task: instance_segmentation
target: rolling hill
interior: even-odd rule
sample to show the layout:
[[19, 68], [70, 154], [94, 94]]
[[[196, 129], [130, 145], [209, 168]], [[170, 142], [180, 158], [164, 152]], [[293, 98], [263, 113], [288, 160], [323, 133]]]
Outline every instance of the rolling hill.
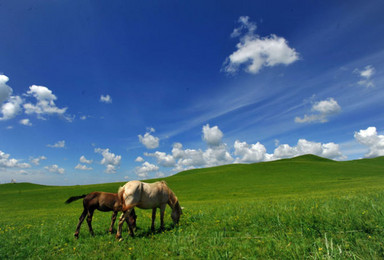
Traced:
[[[176, 193], [181, 201], [189, 202], [196, 201], [205, 201], [221, 199], [227, 200], [245, 198], [252, 199], [306, 196], [320, 196], [332, 193], [352, 192], [384, 186], [384, 157], [347, 161], [335, 161], [312, 155], [305, 155], [293, 158], [275, 161], [250, 164], [234, 164], [208, 168], [188, 170], [169, 177], [164, 178]], [[70, 196], [86, 193], [97, 190], [101, 191], [116, 192], [119, 186], [123, 186], [124, 182], [120, 183], [112, 183], [76, 186], [46, 186], [27, 183], [7, 184], [0, 185], [0, 193], [3, 198], [10, 196], [15, 199], [19, 198], [23, 200], [35, 200], [35, 196], [44, 196], [47, 204], [52, 198], [52, 202], [59, 200], [64, 200]], [[2, 199], [0, 206], [7, 201]], [[158, 179], [153, 179], [146, 182], [153, 182]]]
[[383, 246], [384, 238], [384, 157], [350, 161], [334, 161], [311, 155], [306, 155], [290, 159], [252, 164], [235, 164], [181, 172], [165, 179], [179, 198], [184, 210], [180, 226], [171, 227], [170, 210], [167, 206], [165, 222], [167, 230], [154, 232], [150, 231], [151, 210], [137, 210], [139, 227], [136, 239], [129, 238], [125, 228], [123, 232], [124, 241], [120, 242], [105, 231], [110, 222], [111, 214], [96, 212], [92, 224], [96, 233], [95, 237], [91, 237], [84, 222], [79, 240], [74, 240], [73, 235], [82, 207], [80, 200], [70, 204], [64, 204], [65, 200], [71, 196], [84, 194], [95, 190], [114, 192], [125, 182], [75, 186], [47, 186], [28, 183], [0, 184], [0, 259], [32, 259], [119, 259], [123, 258], [146, 259], [160, 258], [215, 259], [227, 258], [290, 259], [357, 259], [382, 259], [384, 255]]

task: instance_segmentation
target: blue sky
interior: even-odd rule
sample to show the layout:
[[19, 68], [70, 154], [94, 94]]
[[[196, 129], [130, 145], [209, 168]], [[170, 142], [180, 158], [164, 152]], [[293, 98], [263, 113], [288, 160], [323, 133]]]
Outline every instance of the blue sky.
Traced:
[[383, 1], [153, 1], [37, 1], [0, 1], [0, 182], [30, 182], [53, 185], [89, 184], [168, 176], [187, 169], [235, 163], [249, 163], [274, 160], [310, 153], [337, 160], [347, 160], [384, 155], [384, 34]]

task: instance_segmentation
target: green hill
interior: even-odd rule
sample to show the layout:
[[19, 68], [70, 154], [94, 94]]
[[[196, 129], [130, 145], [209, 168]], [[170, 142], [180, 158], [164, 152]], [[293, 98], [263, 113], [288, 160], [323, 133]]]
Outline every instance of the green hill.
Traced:
[[[115, 192], [125, 182], [88, 185], [64, 186], [47, 186], [28, 183], [0, 184], [0, 259], [120, 259], [124, 258], [141, 259], [167, 258], [176, 259], [243, 259], [384, 259], [384, 157], [349, 161], [335, 161], [311, 155], [305, 155], [294, 158], [251, 164], [236, 164], [186, 171], [164, 178], [180, 199], [181, 205], [185, 207], [179, 226], [171, 227], [170, 212], [168, 206], [165, 219], [166, 231], [153, 233], [150, 229], [151, 210], [137, 210], [138, 228], [135, 239], [129, 238], [125, 226], [123, 233], [124, 241], [118, 243], [112, 235], [105, 232], [110, 222], [111, 214], [96, 212], [92, 223], [96, 236], [91, 238], [84, 220], [79, 240], [74, 240], [73, 234], [82, 210], [81, 200], [66, 205], [64, 201], [70, 197], [96, 191]], [[146, 182], [157, 181], [153, 179]]]
[[[230, 199], [250, 198], [254, 199], [305, 196], [320, 196], [332, 193], [351, 192], [380, 187], [384, 184], [384, 157], [347, 161], [335, 161], [312, 155], [306, 155], [293, 158], [275, 161], [250, 164], [234, 164], [208, 168], [188, 170], [169, 177], [164, 178], [176, 193], [181, 201], [187, 202], [198, 201], [207, 201], [221, 199], [232, 200]], [[25, 183], [9, 184], [0, 185], [0, 193], [3, 198], [10, 196], [15, 199], [34, 200], [39, 196], [45, 196], [45, 202], [63, 200], [70, 196], [88, 193], [96, 190], [101, 191], [114, 192], [125, 183], [112, 183], [88, 185], [64, 186], [48, 186]], [[7, 200], [0, 200], [1, 207]], [[146, 182], [153, 182], [158, 179], [153, 179]]]

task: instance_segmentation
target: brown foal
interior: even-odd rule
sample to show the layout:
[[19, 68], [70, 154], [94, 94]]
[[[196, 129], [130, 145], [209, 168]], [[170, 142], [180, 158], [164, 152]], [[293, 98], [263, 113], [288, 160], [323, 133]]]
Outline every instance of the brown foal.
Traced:
[[[87, 220], [89, 230], [92, 236], [95, 236], [91, 225], [93, 214], [96, 209], [104, 212], [113, 211], [112, 219], [110, 227], [108, 231], [112, 234], [114, 224], [117, 216], [118, 212], [122, 210], [122, 206], [121, 202], [116, 193], [98, 192], [91, 192], [91, 193], [78, 196], [74, 196], [69, 198], [65, 203], [70, 203], [79, 199], [83, 198], [83, 205], [84, 209], [80, 217], [74, 236], [78, 239], [81, 225], [87, 215], [88, 215]], [[136, 227], [136, 219], [137, 217], [134, 210], [130, 212], [129, 217], [126, 221], [129, 226]]]

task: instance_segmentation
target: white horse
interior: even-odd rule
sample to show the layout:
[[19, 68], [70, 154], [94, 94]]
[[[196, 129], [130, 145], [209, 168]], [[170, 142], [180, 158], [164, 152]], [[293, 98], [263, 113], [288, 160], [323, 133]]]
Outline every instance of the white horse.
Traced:
[[[154, 224], [156, 215], [156, 209], [160, 208], [161, 229], [164, 229], [164, 214], [167, 203], [172, 209], [171, 217], [175, 225], [178, 223], [182, 212], [178, 199], [171, 189], [168, 186], [165, 181], [163, 181], [152, 183], [146, 183], [138, 181], [129, 181], [124, 186], [119, 188], [118, 195], [122, 203], [122, 209], [123, 213], [120, 218], [116, 238], [121, 238], [122, 228], [123, 223], [129, 216], [133, 208], [136, 207], [143, 209], [152, 209], [152, 222], [151, 229], [154, 230], [155, 228]], [[128, 223], [131, 236], [134, 236], [132, 225], [128, 222]]]

